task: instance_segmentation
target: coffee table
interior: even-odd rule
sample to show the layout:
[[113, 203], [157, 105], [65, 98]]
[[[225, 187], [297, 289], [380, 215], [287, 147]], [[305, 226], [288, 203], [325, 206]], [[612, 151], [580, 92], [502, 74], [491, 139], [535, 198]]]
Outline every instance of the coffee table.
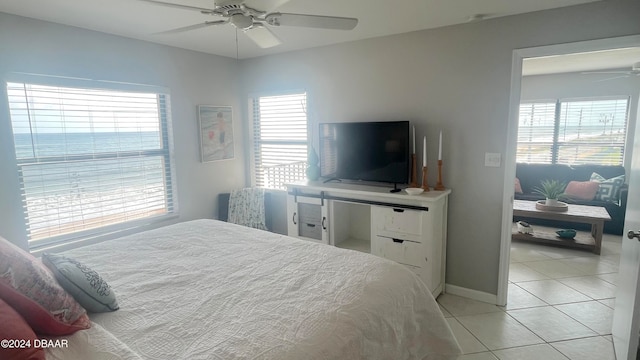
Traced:
[[604, 207], [568, 204], [568, 211], [561, 212], [557, 211], [540, 210], [536, 208], [536, 201], [514, 200], [513, 207], [513, 215], [532, 218], [591, 224], [591, 232], [590, 236], [586, 236], [579, 234], [573, 239], [564, 239], [559, 237], [554, 233], [550, 233], [535, 231], [535, 225], [532, 226], [534, 230], [533, 234], [523, 234], [516, 231], [512, 235], [512, 239], [530, 241], [571, 248], [591, 250], [596, 254], [600, 254], [604, 222], [611, 220], [610, 216]]

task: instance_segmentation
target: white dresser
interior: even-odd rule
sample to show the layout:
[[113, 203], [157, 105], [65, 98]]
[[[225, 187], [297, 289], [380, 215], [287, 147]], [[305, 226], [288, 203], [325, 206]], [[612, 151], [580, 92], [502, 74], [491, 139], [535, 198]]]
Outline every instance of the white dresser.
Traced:
[[449, 190], [441, 191], [432, 190], [419, 195], [409, 195], [404, 192], [390, 193], [388, 188], [383, 187], [336, 183], [305, 182], [287, 185], [287, 200], [288, 234], [302, 239], [370, 253], [401, 263], [421, 277], [435, 297], [444, 291], [446, 248], [447, 210]]

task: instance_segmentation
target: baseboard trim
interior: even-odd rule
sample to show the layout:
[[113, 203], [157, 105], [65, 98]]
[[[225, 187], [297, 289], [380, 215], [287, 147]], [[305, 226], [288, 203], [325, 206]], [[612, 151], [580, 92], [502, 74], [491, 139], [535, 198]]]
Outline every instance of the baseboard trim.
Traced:
[[497, 295], [458, 286], [449, 284], [445, 284], [445, 292], [450, 294], [459, 296], [479, 301], [484, 302], [495, 305], [498, 304], [497, 299]]

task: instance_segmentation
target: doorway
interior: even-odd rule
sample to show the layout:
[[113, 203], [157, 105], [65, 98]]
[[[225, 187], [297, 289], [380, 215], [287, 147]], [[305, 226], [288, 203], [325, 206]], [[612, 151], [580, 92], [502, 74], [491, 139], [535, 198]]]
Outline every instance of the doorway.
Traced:
[[[530, 256], [528, 260], [541, 262], [533, 266], [539, 266], [543, 273], [567, 271], [571, 269], [575, 270], [575, 265], [582, 266], [600, 266], [607, 269], [601, 269], [595, 272], [605, 272], [595, 277], [606, 285], [595, 291], [594, 296], [599, 297], [612, 296], [606, 284], [611, 283], [615, 289], [615, 274], [617, 267], [615, 252], [619, 250], [619, 246], [622, 236], [605, 236], [605, 246], [604, 258], [597, 257], [594, 261], [589, 255], [582, 257], [566, 253], [566, 248], [554, 252], [555, 248], [528, 248], [514, 242], [515, 247], [521, 247], [515, 253], [515, 261], [511, 261], [511, 236], [513, 224], [512, 219], [512, 202], [514, 198], [514, 189], [505, 185], [504, 193], [503, 220], [500, 267], [497, 302], [502, 305], [507, 304], [508, 291], [519, 292], [527, 287], [535, 293], [534, 288], [541, 283], [531, 283], [518, 286], [509, 280], [509, 268], [515, 264], [526, 262], [526, 256]], [[513, 55], [511, 93], [507, 151], [505, 157], [505, 184], [512, 183], [516, 173], [516, 157], [518, 126], [518, 113], [521, 96], [523, 92], [523, 60], [542, 58], [547, 60], [578, 53], [593, 52], [602, 52], [613, 49], [640, 47], [640, 36], [607, 39], [519, 50], [515, 50]], [[574, 285], [569, 287], [572, 291], [583, 285], [583, 292], [577, 291], [579, 296], [589, 291], [589, 280], [577, 276], [572, 279], [558, 282], [563, 285]], [[610, 298], [597, 299], [593, 297], [589, 300], [597, 301], [590, 306], [612, 306]], [[544, 256], [556, 256], [561, 253], [554, 271], [543, 266], [554, 266]], [[574, 263], [563, 263], [561, 258], [566, 256], [577, 259]], [[638, 99], [636, 94], [631, 112], [637, 114]], [[630, 123], [627, 134], [634, 134], [634, 123]], [[630, 157], [628, 155], [624, 164], [627, 165]], [[632, 140], [630, 135], [626, 141]], [[542, 254], [544, 257], [534, 258]], [[571, 306], [565, 306], [569, 311]], [[520, 273], [521, 277], [527, 274]]]
[[[512, 183], [516, 173], [516, 156], [519, 112], [519, 106], [521, 101], [522, 87], [523, 62], [527, 59], [543, 59], [552, 60], [573, 54], [593, 52], [603, 52], [614, 49], [640, 47], [640, 36], [624, 37], [598, 40], [515, 50], [513, 54], [512, 65], [512, 75], [508, 133], [507, 148], [505, 156], [505, 184]], [[511, 236], [513, 224], [513, 213], [512, 204], [514, 197], [513, 187], [505, 186], [503, 197], [504, 201], [503, 211], [502, 232], [499, 278], [497, 301], [499, 305], [505, 305], [507, 300], [507, 291], [510, 253], [511, 247]], [[632, 126], [636, 124], [630, 124], [627, 134], [634, 134]], [[637, 112], [637, 99], [634, 106], [631, 110]], [[580, 68], [573, 66], [574, 71]]]

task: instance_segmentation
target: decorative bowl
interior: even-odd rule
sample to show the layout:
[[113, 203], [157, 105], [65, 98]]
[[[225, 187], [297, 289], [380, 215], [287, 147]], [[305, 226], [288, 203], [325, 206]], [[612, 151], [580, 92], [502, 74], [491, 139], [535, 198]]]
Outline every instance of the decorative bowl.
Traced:
[[420, 188], [406, 188], [405, 191], [406, 192], [410, 195], [418, 195], [422, 193], [423, 193], [424, 189]]
[[519, 233], [526, 234], [533, 234], [533, 230], [531, 226], [527, 222], [523, 221], [518, 221], [517, 224], [517, 230]]
[[573, 239], [576, 235], [576, 230], [572, 229], [560, 229], [562, 230], [557, 230], [556, 233], [558, 236], [559, 237], [565, 239]]

